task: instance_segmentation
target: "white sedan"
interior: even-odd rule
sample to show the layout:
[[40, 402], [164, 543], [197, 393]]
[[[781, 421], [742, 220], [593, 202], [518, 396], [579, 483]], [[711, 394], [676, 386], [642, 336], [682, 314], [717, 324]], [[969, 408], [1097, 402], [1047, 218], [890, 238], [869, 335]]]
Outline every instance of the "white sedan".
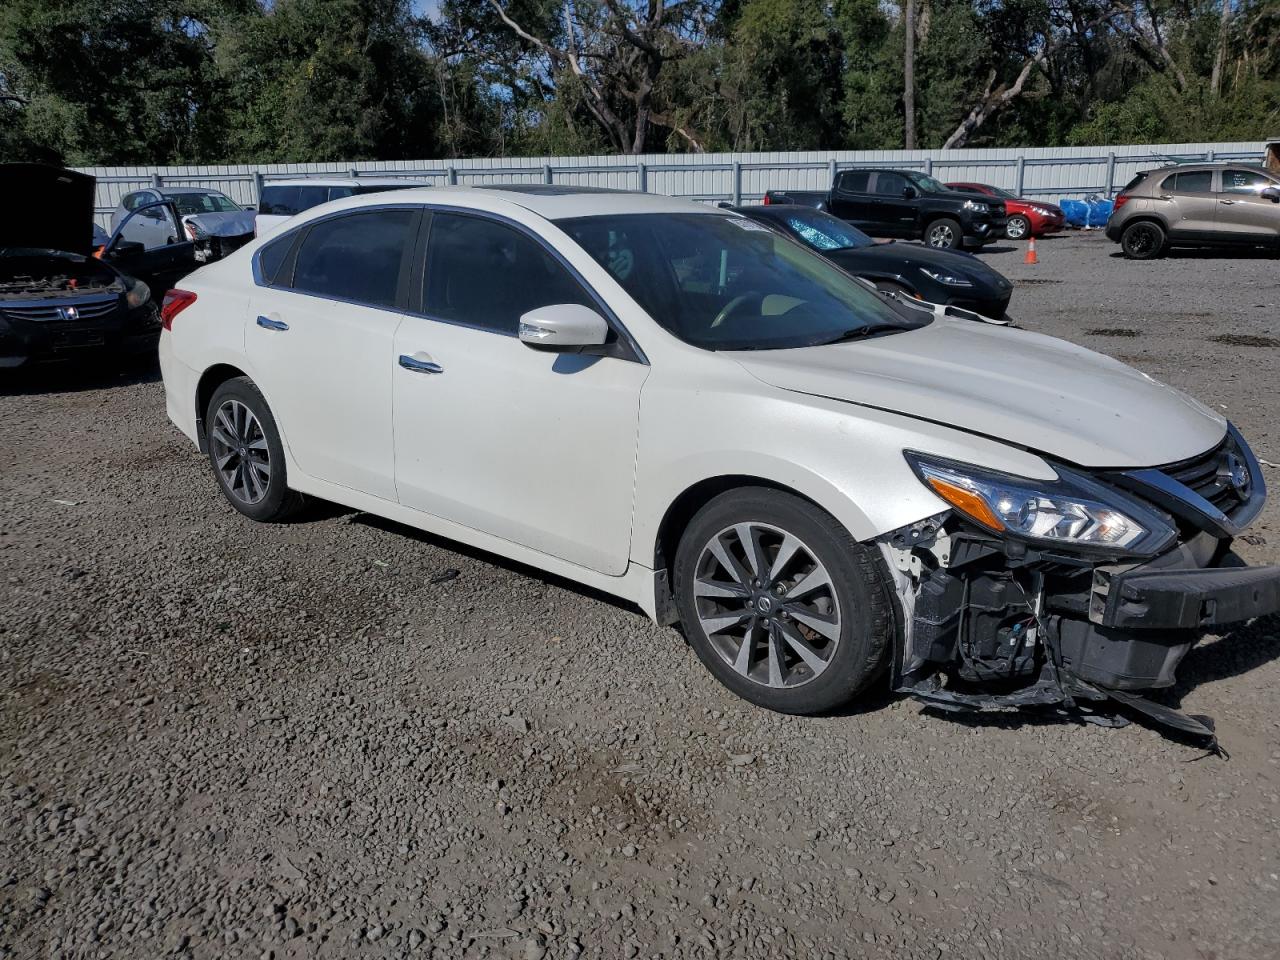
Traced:
[[1280, 608], [1280, 570], [1236, 567], [1228, 543], [1260, 511], [1265, 493], [1256, 460], [1239, 434], [1216, 413], [1121, 363], [1054, 339], [879, 294], [795, 243], [733, 213], [662, 196], [558, 187], [414, 189], [324, 203], [188, 279], [166, 297], [160, 350], [169, 417], [208, 457], [226, 499], [256, 521], [288, 518], [308, 495], [397, 520], [632, 600], [659, 623], [678, 623], [705, 665], [731, 690], [770, 709], [809, 714], [842, 705], [887, 672], [894, 687], [955, 708], [1134, 699], [1132, 691], [1166, 684], [1199, 632]]

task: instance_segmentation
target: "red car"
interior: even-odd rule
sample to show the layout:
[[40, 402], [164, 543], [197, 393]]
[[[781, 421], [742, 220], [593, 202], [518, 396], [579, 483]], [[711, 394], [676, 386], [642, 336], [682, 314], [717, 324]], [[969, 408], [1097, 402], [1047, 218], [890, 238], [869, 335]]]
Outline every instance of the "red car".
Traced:
[[1005, 235], [1011, 240], [1019, 240], [1034, 236], [1041, 236], [1062, 230], [1065, 222], [1063, 211], [1056, 205], [1046, 202], [1023, 200], [1006, 190], [986, 184], [956, 182], [945, 185], [950, 188], [968, 191], [974, 191], [1005, 200], [1007, 212]]

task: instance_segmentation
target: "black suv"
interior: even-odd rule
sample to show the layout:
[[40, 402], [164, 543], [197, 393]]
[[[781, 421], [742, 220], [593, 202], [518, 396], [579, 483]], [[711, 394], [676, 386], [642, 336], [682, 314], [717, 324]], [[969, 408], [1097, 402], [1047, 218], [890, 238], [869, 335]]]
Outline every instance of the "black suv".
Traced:
[[872, 236], [921, 239], [930, 246], [942, 248], [980, 246], [1004, 237], [1006, 211], [1004, 202], [984, 194], [950, 189], [929, 175], [920, 172], [880, 168], [861, 168], [838, 172], [830, 193], [768, 191], [764, 203], [793, 203], [815, 206], [851, 223]]

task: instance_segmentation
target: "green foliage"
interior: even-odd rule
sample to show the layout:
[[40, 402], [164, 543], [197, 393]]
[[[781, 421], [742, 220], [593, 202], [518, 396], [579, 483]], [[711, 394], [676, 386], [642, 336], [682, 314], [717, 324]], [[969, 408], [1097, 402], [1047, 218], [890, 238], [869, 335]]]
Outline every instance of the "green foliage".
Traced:
[[[440, 156], [598, 153], [622, 148], [774, 150], [901, 147], [903, 135], [903, 22], [898, 5], [873, 0], [667, 0], [665, 21], [647, 22], [653, 8], [638, 0], [499, 0], [528, 37], [511, 28], [489, 0], [444, 0], [432, 22], [416, 16], [410, 0], [4, 0], [0, 5], [0, 160], [35, 159], [79, 165], [421, 158]], [[921, 146], [940, 147], [979, 104], [994, 105], [965, 136], [965, 145], [1044, 144], [1259, 139], [1280, 131], [1280, 0], [1231, 0], [1231, 18], [1223, 31], [1221, 0], [1149, 0], [1134, 15], [1114, 15], [1111, 0], [917, 0], [916, 125]], [[656, 61], [626, 36], [623, 19], [662, 50]], [[1009, 97], [1001, 97], [1025, 72], [1025, 80]]]

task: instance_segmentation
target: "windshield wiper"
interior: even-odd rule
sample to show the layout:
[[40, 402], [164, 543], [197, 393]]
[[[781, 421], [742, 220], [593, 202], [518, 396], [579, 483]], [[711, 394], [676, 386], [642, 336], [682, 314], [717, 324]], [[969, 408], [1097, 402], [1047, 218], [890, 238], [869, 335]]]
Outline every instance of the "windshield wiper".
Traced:
[[871, 324], [845, 331], [831, 339], [821, 341], [816, 345], [830, 345], [838, 343], [861, 339], [880, 333], [900, 332], [911, 328], [896, 324], [881, 323], [879, 324]]

